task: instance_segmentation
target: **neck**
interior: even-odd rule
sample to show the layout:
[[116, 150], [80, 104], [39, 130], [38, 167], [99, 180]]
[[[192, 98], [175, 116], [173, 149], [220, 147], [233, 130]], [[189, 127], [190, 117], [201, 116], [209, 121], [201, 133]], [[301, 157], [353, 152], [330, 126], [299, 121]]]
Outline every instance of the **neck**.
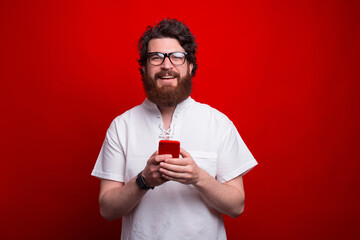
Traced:
[[167, 130], [170, 128], [171, 123], [173, 114], [175, 110], [176, 106], [170, 107], [158, 107], [161, 113], [163, 122], [164, 129]]

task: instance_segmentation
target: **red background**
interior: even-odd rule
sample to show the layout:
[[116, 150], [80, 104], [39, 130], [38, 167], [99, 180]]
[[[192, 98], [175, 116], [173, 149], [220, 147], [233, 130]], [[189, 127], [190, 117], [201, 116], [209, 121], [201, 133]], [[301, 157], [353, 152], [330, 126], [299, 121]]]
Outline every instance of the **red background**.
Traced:
[[193, 98], [219, 109], [234, 122], [243, 138], [260, 164], [244, 177], [246, 196], [246, 206], [244, 214], [235, 220], [225, 217], [228, 239], [360, 239], [359, 203], [360, 131], [359, 127], [360, 35], [359, 22], [360, 2], [342, 0], [314, 1], [198, 1], [31, 1], [1, 0], [0, 4], [1, 156], [0, 239], [120, 239], [120, 220], [110, 223], [100, 218], [97, 201], [99, 181], [90, 175], [108, 127], [113, 118], [143, 101], [144, 97], [137, 62], [137, 42], [147, 25], [152, 25], [165, 17], [175, 17], [189, 25], [199, 44], [198, 62], [200, 67], [194, 80]]

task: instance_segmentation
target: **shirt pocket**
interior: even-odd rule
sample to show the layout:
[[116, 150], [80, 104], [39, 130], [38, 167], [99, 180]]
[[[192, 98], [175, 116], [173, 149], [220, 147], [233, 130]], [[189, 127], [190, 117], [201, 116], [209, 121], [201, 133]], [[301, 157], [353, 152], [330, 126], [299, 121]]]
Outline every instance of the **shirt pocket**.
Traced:
[[189, 151], [193, 159], [200, 168], [204, 170], [210, 175], [215, 178], [217, 174], [217, 157], [218, 157], [216, 152], [195, 151], [194, 151]]

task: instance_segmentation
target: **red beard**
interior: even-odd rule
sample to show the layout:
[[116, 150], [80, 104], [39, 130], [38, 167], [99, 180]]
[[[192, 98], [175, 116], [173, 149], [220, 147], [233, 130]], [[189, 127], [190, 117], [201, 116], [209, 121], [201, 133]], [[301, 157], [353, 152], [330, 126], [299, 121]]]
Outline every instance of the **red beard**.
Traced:
[[[144, 88], [148, 99], [152, 102], [156, 104], [160, 107], [173, 107], [175, 106], [189, 97], [192, 91], [192, 77], [188, 69], [187, 74], [182, 78], [180, 78], [179, 74], [171, 71], [162, 71], [155, 74], [154, 78], [148, 75], [146, 71], [144, 72], [142, 81], [143, 81]], [[176, 77], [178, 83], [176, 87], [170, 86], [157, 87], [156, 83], [156, 79], [166, 74], [167, 73]]]

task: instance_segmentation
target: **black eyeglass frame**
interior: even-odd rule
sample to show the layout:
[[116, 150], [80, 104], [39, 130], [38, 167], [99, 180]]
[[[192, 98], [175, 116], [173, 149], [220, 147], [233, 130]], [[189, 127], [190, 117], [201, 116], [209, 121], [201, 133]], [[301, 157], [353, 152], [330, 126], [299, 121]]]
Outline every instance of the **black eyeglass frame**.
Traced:
[[[173, 65], [178, 66], [183, 65], [185, 63], [186, 59], [187, 52], [173, 52], [169, 53], [155, 52], [149, 52], [151, 53], [147, 53], [147, 57], [149, 61], [150, 64], [154, 66], [159, 66], [163, 64], [166, 58], [169, 58], [170, 61]], [[170, 57], [170, 56], [175, 53], [180, 53], [184, 54], [184, 62], [180, 64], [177, 64], [173, 63]], [[160, 64], [157, 64], [155, 65], [150, 62], [150, 58], [148, 57], [153, 54], [162, 54], [164, 55], [163, 60]]]

